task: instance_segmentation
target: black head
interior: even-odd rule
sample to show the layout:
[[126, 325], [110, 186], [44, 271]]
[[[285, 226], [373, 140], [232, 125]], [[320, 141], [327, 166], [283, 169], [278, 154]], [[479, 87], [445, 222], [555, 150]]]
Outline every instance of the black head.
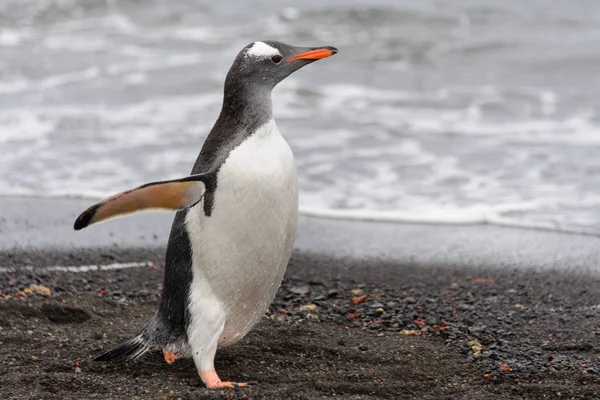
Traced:
[[229, 71], [226, 81], [226, 86], [230, 84], [256, 87], [271, 89], [280, 82], [295, 71], [319, 59], [328, 57], [339, 52], [336, 48], [330, 46], [320, 47], [296, 47], [274, 41], [259, 41], [246, 46], [238, 55]]

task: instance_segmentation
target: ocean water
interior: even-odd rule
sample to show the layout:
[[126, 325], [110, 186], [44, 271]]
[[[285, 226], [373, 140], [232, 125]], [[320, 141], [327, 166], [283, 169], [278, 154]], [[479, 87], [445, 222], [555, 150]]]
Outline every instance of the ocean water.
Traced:
[[594, 0], [550, 1], [546, 0], [518, 1], [467, 0], [453, 1], [277, 1], [123, 0], [0, 0], [0, 195], [73, 196], [99, 197], [153, 180], [176, 178], [188, 173], [221, 107], [223, 77], [241, 47], [256, 40], [273, 39], [297, 45], [335, 45], [341, 53], [302, 69], [278, 86], [274, 93], [274, 111], [280, 130], [296, 153], [300, 176], [302, 213], [330, 217], [435, 223], [492, 223], [600, 234], [600, 3]]

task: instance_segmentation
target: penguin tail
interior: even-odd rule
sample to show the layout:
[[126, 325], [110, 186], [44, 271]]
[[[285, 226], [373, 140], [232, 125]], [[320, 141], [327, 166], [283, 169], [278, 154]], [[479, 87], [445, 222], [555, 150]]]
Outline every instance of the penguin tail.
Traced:
[[146, 338], [144, 334], [145, 330], [143, 330], [135, 336], [109, 351], [92, 359], [92, 361], [123, 361], [136, 359], [141, 356], [153, 347]]

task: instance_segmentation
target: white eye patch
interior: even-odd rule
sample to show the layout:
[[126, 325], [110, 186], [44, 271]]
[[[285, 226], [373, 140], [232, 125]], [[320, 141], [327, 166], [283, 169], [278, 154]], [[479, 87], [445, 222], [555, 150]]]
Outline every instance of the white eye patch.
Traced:
[[281, 55], [279, 50], [263, 42], [259, 41], [253, 44], [247, 51], [247, 55], [252, 57], [264, 59], [265, 58], [269, 58], [275, 55]]

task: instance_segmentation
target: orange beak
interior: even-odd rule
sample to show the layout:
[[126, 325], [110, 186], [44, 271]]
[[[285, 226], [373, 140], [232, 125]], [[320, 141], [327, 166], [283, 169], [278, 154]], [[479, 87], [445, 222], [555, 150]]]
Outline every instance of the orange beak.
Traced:
[[287, 62], [291, 62], [297, 60], [315, 60], [329, 57], [337, 53], [339, 51], [333, 47], [325, 47], [311, 50], [294, 57]]

